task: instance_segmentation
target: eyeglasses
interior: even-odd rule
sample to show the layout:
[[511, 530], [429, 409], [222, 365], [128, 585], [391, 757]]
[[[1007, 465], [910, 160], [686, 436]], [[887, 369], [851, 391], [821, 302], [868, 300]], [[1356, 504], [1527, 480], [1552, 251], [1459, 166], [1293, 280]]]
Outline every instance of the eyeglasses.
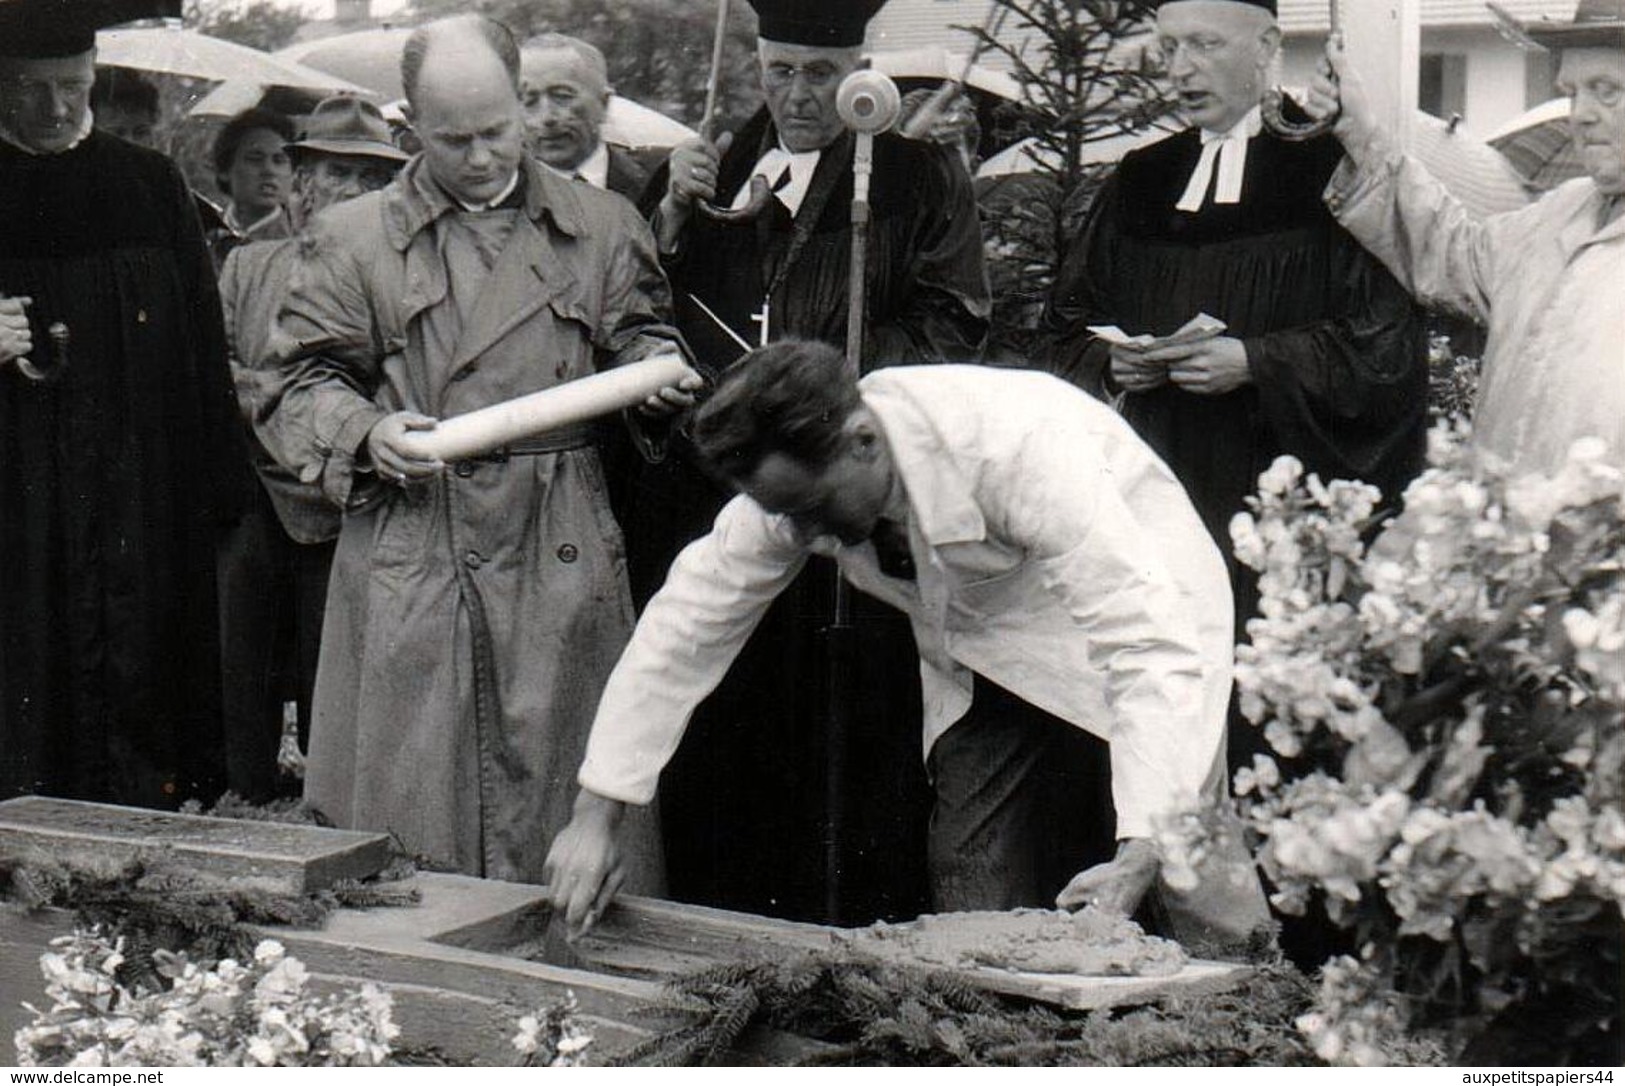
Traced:
[[807, 85], [814, 88], [825, 88], [840, 78], [842, 73], [838, 67], [827, 62], [816, 61], [806, 65], [794, 65], [778, 62], [765, 65], [761, 71], [764, 85], [772, 89], [782, 89], [788, 87], [799, 73]]

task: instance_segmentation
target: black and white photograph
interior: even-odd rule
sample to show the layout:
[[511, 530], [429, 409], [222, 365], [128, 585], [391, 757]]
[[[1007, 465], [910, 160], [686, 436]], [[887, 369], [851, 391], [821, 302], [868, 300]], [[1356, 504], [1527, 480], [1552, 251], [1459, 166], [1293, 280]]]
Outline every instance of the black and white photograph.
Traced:
[[1613, 1086], [1625, 1034], [1625, 0], [0, 0], [0, 1060], [15, 1082], [202, 1083], [183, 1069], [796, 1068], [1161, 1069], [1433, 1069], [1441, 1083]]

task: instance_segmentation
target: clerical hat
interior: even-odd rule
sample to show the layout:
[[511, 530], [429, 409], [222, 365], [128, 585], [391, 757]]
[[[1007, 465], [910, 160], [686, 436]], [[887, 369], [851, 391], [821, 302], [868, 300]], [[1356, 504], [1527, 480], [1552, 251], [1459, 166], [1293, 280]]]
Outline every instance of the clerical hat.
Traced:
[[[1276, 0], [1229, 0], [1229, 2], [1239, 3], [1264, 10], [1273, 17], [1278, 16], [1278, 5]], [[1179, 2], [1179, 0], [1154, 0], [1149, 6], [1155, 9], [1159, 9], [1171, 3]]]
[[885, 0], [750, 0], [758, 16], [759, 26], [758, 35], [761, 39], [787, 44], [826, 47], [850, 47], [863, 45], [868, 23], [885, 4]]
[[31, 58], [49, 58], [79, 55], [93, 48], [97, 29], [146, 18], [181, 16], [181, 0], [0, 0], [0, 56]]

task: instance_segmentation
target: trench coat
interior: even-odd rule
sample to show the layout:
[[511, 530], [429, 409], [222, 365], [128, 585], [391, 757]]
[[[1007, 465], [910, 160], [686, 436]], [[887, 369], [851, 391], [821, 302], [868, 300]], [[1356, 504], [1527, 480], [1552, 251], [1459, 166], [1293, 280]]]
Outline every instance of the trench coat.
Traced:
[[[610, 669], [627, 640], [633, 620], [621, 533], [609, 510], [598, 452], [587, 434], [559, 438], [557, 451], [459, 463], [408, 489], [385, 486], [356, 462], [372, 424], [397, 409], [446, 418], [674, 347], [667, 288], [647, 229], [627, 202], [523, 163], [523, 210], [449, 353], [431, 349], [426, 322], [454, 304], [440, 247], [453, 205], [418, 159], [387, 189], [328, 209], [307, 235], [274, 333], [281, 362], [276, 405], [258, 424], [268, 449], [345, 509], [330, 589], [315, 693], [306, 801], [340, 826], [386, 831], [433, 865], [512, 881], [538, 881], [552, 836], [567, 823], [591, 715]], [[639, 863], [655, 864], [634, 892], [658, 892], [662, 878], [656, 825], [650, 817], [628, 839]]]

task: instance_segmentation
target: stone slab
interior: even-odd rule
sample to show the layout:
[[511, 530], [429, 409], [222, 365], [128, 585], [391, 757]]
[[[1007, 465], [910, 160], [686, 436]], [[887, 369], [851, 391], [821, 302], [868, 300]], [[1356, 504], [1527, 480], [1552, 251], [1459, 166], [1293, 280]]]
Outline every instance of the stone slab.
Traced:
[[383, 870], [390, 860], [389, 840], [383, 835], [302, 825], [196, 816], [29, 795], [0, 803], [0, 859], [16, 862], [51, 861], [97, 869], [138, 861], [214, 881], [300, 894], [326, 887], [340, 880], [366, 878]]

